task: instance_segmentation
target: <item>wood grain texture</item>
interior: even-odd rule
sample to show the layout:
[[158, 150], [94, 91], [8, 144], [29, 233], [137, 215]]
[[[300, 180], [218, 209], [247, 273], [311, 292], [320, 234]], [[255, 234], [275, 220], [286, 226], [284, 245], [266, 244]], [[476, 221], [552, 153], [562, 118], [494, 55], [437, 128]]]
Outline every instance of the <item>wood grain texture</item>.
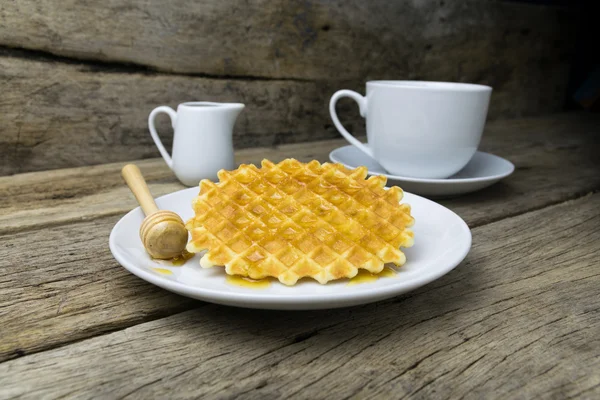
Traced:
[[600, 304], [597, 262], [600, 252], [600, 195], [596, 194], [476, 228], [473, 232], [474, 245], [465, 262], [443, 278], [412, 293], [386, 302], [335, 311], [281, 312], [247, 310], [211, 305], [42, 353], [34, 354], [0, 364], [0, 398], [74, 397], [83, 398], [191, 398], [195, 397], [244, 398], [418, 398], [595, 398], [600, 396], [600, 339]]
[[[151, 109], [164, 104], [176, 108], [179, 103], [192, 100], [233, 101], [247, 104], [247, 108], [240, 114], [234, 129], [234, 143], [237, 148], [268, 146], [288, 142], [302, 142], [339, 136], [332, 127], [327, 108], [329, 98], [337, 88], [348, 86], [344, 83], [327, 83], [288, 81], [228, 80], [181, 76], [149, 74], [119, 71], [91, 72], [88, 66], [0, 56], [0, 86], [3, 96], [0, 102], [0, 110], [4, 122], [0, 128], [0, 175], [31, 171], [99, 164], [160, 156], [147, 129], [147, 119]], [[356, 106], [349, 101], [341, 104], [340, 110], [351, 129], [356, 126], [359, 118]], [[172, 143], [172, 130], [165, 115], [157, 118], [158, 131], [169, 150]]]
[[566, 84], [568, 63], [565, 54], [569, 53], [574, 31], [574, 18], [562, 8], [494, 2], [448, 0], [441, 3], [437, 0], [411, 1], [310, 0], [261, 0], [249, 2], [176, 0], [166, 3], [158, 0], [106, 1], [100, 3], [88, 0], [23, 0], [4, 4], [0, 11], [0, 45], [37, 50], [72, 58], [136, 64], [170, 72], [234, 76], [330, 80], [335, 79], [364, 80], [368, 78], [413, 78], [487, 82], [499, 87], [506, 85], [513, 94], [518, 90], [522, 102], [536, 108], [526, 100], [531, 91], [542, 91], [553, 99], [539, 93], [539, 99], [552, 103], [557, 101], [558, 89]]
[[[575, 113], [489, 123], [483, 138], [482, 149], [507, 158], [515, 164], [517, 168], [513, 176], [486, 190], [466, 196], [441, 202], [458, 213], [472, 226], [477, 225], [570, 199], [598, 189], [600, 185], [600, 143], [595, 134], [600, 123], [598, 116]], [[123, 213], [135, 207], [135, 201], [123, 183], [119, 172], [124, 162], [98, 166], [23, 174], [13, 177], [0, 177], [0, 191], [8, 194], [0, 204], [0, 234]], [[262, 148], [246, 149], [236, 152], [236, 163], [259, 163], [264, 157], [276, 161], [291, 157], [304, 161], [312, 160], [327, 161], [330, 150], [346, 144], [342, 139]], [[182, 188], [162, 159], [137, 161], [155, 197]]]
[[193, 307], [198, 307], [201, 303], [172, 294], [136, 278], [119, 266], [108, 249], [108, 235], [118, 217], [107, 217], [101, 219], [42, 229], [30, 232], [0, 236], [0, 322], [4, 339], [0, 343], [0, 360], [17, 357], [23, 354], [111, 331]]

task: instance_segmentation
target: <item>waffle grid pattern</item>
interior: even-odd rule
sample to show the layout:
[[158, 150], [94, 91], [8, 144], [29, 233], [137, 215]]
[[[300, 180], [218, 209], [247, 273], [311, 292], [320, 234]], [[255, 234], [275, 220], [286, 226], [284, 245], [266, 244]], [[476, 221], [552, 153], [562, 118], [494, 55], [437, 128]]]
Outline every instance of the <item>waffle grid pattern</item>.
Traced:
[[340, 164], [320, 163], [316, 161], [304, 164], [290, 158], [278, 164], [263, 159], [261, 170], [253, 165], [241, 165], [236, 171], [219, 171], [219, 185], [204, 179], [200, 185], [200, 193], [193, 203], [195, 215], [186, 225], [193, 237], [187, 248], [192, 252], [208, 251], [200, 261], [203, 268], [223, 264], [228, 274], [246, 276], [258, 280], [272, 275], [287, 285], [294, 285], [300, 278], [311, 277], [323, 284], [334, 279], [354, 277], [360, 267], [374, 273], [381, 272], [385, 263], [404, 264], [405, 256], [398, 248], [411, 246], [413, 242], [412, 230], [407, 229], [413, 222], [408, 204], [399, 204], [403, 193], [397, 186], [384, 191], [385, 177], [375, 176], [365, 180], [368, 171], [363, 166], [350, 171]]

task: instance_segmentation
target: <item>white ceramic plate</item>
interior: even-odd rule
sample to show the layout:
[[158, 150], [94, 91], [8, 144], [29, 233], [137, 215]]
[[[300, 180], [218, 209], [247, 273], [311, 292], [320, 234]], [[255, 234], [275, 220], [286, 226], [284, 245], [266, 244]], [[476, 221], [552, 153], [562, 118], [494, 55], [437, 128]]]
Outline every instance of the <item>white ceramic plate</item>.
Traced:
[[444, 197], [455, 196], [480, 190], [493, 184], [513, 173], [514, 165], [507, 160], [491, 154], [478, 151], [464, 168], [456, 174], [446, 179], [426, 179], [405, 177], [388, 174], [380, 164], [357, 148], [351, 145], [347, 145], [336, 149], [331, 152], [329, 157], [332, 162], [340, 163], [349, 168], [355, 168], [362, 165], [367, 167], [370, 175], [382, 175], [388, 177], [388, 184], [396, 184], [406, 191], [429, 197]]
[[[288, 287], [274, 280], [267, 288], [259, 289], [237, 286], [227, 282], [224, 269], [219, 267], [204, 269], [199, 266], [200, 255], [196, 255], [182, 266], [173, 266], [166, 262], [154, 261], [146, 253], [139, 238], [139, 228], [144, 216], [139, 207], [126, 214], [113, 228], [109, 241], [111, 251], [118, 262], [133, 274], [160, 287], [185, 296], [210, 302], [249, 308], [276, 309], [324, 309], [349, 306], [372, 302], [396, 296], [426, 284], [449, 272], [465, 258], [471, 246], [471, 233], [465, 222], [453, 212], [434, 202], [405, 192], [404, 201], [412, 205], [412, 213], [416, 220], [414, 227], [415, 245], [405, 251], [407, 263], [397, 270], [397, 275], [390, 277], [382, 277], [372, 282], [350, 285], [346, 279], [322, 285], [314, 281], [302, 280], [296, 286]], [[159, 208], [175, 211], [185, 220], [193, 216], [191, 201], [198, 193], [198, 188], [190, 188], [157, 198]]]

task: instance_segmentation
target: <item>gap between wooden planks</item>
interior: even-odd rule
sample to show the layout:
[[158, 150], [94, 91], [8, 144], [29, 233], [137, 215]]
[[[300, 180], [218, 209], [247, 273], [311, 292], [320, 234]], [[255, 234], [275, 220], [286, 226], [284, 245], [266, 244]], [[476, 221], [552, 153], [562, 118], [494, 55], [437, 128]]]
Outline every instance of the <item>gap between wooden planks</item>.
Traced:
[[[274, 312], [209, 305], [130, 328], [0, 364], [0, 397], [57, 397], [75, 393], [83, 397], [117, 397], [129, 395], [141, 398], [172, 396], [197, 397], [223, 395], [237, 396], [251, 392], [256, 396], [288, 397], [295, 395], [309, 398], [357, 396], [448, 398], [514, 397], [593, 398], [600, 395], [600, 337], [600, 297], [596, 296], [600, 277], [597, 270], [600, 235], [600, 193], [474, 228], [474, 246], [466, 261], [446, 276], [414, 292], [386, 302], [339, 310], [303, 312]], [[111, 291], [117, 299], [128, 284], [124, 278], [122, 289]]]

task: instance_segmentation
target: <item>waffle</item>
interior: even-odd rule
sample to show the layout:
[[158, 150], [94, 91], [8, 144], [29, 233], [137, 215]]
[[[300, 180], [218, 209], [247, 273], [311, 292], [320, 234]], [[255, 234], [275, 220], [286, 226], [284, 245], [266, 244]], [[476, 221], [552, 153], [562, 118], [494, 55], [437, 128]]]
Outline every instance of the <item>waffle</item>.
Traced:
[[293, 285], [301, 278], [310, 277], [323, 284], [336, 279], [354, 277], [360, 268], [376, 273], [380, 273], [387, 262], [400, 266], [407, 260], [399, 247], [410, 247], [413, 243], [413, 233], [409, 228], [413, 223], [409, 205], [399, 203], [403, 195], [402, 189], [395, 186], [385, 191], [386, 177], [373, 176], [366, 180], [367, 168], [363, 166], [350, 171], [340, 164], [312, 162], [305, 164], [293, 159], [288, 159], [276, 164], [266, 160], [262, 160], [262, 168], [244, 164], [234, 171], [221, 170], [218, 174], [219, 184], [204, 179], [200, 183], [200, 193], [193, 201], [195, 216], [186, 223], [186, 227], [192, 234], [186, 250], [196, 253], [208, 250], [199, 263], [203, 267], [224, 266], [227, 274], [259, 279], [273, 276], [286, 285]]

